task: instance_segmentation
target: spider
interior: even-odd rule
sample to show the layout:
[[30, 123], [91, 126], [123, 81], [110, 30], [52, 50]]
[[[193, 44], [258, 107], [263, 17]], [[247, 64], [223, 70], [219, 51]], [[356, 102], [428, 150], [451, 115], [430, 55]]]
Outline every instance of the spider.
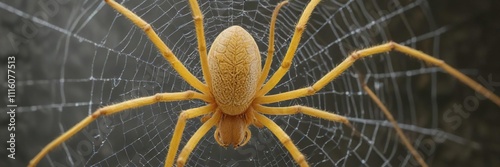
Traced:
[[[357, 60], [388, 51], [397, 51], [439, 67], [462, 82], [500, 106], [500, 98], [479, 84], [442, 61], [412, 48], [393, 42], [389, 42], [352, 52], [346, 59], [311, 86], [281, 93], [270, 95], [266, 95], [281, 79], [289, 69], [308, 20], [313, 10], [320, 0], [311, 0], [304, 10], [297, 24], [290, 44], [279, 69], [265, 82], [268, 76], [274, 50], [274, 26], [279, 10], [287, 1], [279, 3], [275, 9], [271, 18], [267, 58], [263, 67], [261, 67], [261, 60], [256, 42], [248, 32], [239, 26], [231, 26], [220, 33], [216, 38], [207, 54], [202, 15], [197, 0], [189, 0], [196, 31], [203, 76], [205, 83], [196, 78], [176, 57], [155, 32], [150, 25], [128, 9], [113, 0], [104, 0], [107, 4], [129, 19], [137, 26], [143, 30], [162, 55], [166, 59], [185, 81], [197, 90], [171, 93], [159, 93], [152, 96], [142, 97], [103, 107], [97, 110], [43, 148], [30, 162], [28, 166], [35, 166], [50, 151], [74, 135], [100, 116], [110, 115], [133, 108], [149, 105], [154, 103], [196, 99], [204, 101], [207, 105], [182, 111], [178, 119], [169, 147], [164, 166], [173, 166], [185, 125], [187, 120], [202, 116], [202, 126], [193, 134], [180, 153], [177, 159], [177, 166], [184, 166], [190, 154], [199, 141], [212, 127], [216, 127], [214, 135], [215, 141], [220, 145], [224, 147], [232, 146], [237, 148], [248, 143], [251, 137], [249, 126], [266, 127], [274, 134], [290, 153], [296, 163], [302, 166], [308, 166], [306, 158], [293, 143], [289, 136], [272, 120], [263, 115], [288, 115], [300, 113], [328, 120], [342, 123], [347, 126], [352, 127], [347, 118], [333, 113], [305, 106], [270, 107], [264, 105], [311, 95], [318, 91], [341, 74]], [[364, 88], [382, 110], [387, 110], [374, 94], [365, 85]], [[428, 166], [409, 143], [409, 149], [422, 166]], [[406, 140], [405, 135], [400, 135], [401, 139]], [[397, 123], [394, 123], [396, 130], [398, 130]], [[389, 113], [388, 119], [392, 118]]]

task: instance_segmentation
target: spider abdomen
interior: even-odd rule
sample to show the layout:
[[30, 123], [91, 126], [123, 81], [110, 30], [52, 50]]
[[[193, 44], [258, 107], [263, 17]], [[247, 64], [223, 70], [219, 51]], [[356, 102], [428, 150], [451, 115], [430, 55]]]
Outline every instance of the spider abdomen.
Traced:
[[211, 91], [220, 110], [226, 114], [231, 115], [239, 115], [246, 111], [246, 110], [252, 101], [256, 92], [257, 83], [261, 72], [261, 60], [256, 42], [250, 34], [240, 26], [232, 26], [221, 32], [216, 38], [212, 45], [208, 54], [208, 64], [212, 82]]

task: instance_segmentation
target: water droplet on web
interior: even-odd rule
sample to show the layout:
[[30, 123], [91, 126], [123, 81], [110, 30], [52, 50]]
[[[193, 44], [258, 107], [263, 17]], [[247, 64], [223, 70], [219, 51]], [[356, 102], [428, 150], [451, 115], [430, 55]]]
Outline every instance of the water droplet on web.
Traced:
[[411, 71], [407, 71], [406, 73], [405, 71], [406, 76], [412, 76], [412, 72]]
[[78, 42], [81, 42], [79, 43], [83, 42], [83, 38], [79, 36], [76, 35], [76, 34], [72, 35], [78, 39]]
[[374, 86], [376, 90], [380, 89], [383, 85], [383, 83], [379, 82], [374, 82]]
[[120, 82], [120, 78], [116, 78], [118, 79], [113, 79], [113, 86], [117, 86]]

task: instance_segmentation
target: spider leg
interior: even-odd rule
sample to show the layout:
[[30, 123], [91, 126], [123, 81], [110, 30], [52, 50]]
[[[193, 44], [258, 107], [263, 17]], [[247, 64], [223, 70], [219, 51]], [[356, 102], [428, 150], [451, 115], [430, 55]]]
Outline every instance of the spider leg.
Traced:
[[256, 113], [255, 115], [256, 119], [271, 131], [280, 141], [290, 153], [296, 162], [298, 164], [302, 167], [307, 167], [309, 166], [304, 156], [293, 143], [290, 138], [275, 122], [263, 115]]
[[126, 8], [113, 0], [105, 0], [106, 4], [107, 3], [116, 10], [129, 19], [137, 26], [142, 29], [164, 57], [179, 74], [185, 81], [199, 91], [205, 94], [210, 94], [208, 87], [199, 80], [188, 70], [186, 68], [177, 58], [169, 48], [160, 38], [152, 28], [151, 25], [146, 22], [138, 16], [131, 11]]
[[290, 68], [291, 64], [299, 43], [302, 35], [304, 31], [306, 24], [310, 17], [313, 10], [320, 0], [311, 0], [304, 10], [304, 11], [297, 24], [295, 28], [295, 31], [288, 49], [280, 67], [260, 90], [257, 92], [256, 97], [258, 97], [262, 96], [266, 94], [277, 84]]
[[318, 91], [341, 74], [354, 63], [358, 59], [370, 56], [377, 54], [395, 50], [402, 53], [406, 54], [411, 57], [419, 59], [427, 63], [435, 65], [439, 67], [471, 88], [486, 97], [499, 106], [500, 106], [500, 98], [478, 83], [447, 64], [443, 61], [409, 47], [392, 42], [388, 42], [388, 43], [371, 47], [358, 51], [352, 53], [342, 62], [319, 80], [312, 86], [309, 87], [272, 95], [257, 97], [254, 103], [265, 104], [294, 99], [300, 97], [311, 95]]
[[[203, 136], [218, 122], [219, 122], [220, 118], [221, 117], [220, 112], [215, 112], [215, 114], [202, 125], [193, 135], [189, 140], [182, 150], [177, 160], [177, 166], [180, 167], [184, 166], [190, 154], [194, 148], [198, 143]], [[165, 167], [172, 166], [170, 163], [168, 166], [166, 162]]]
[[420, 166], [425, 167], [429, 167], [421, 156], [416, 150], [410, 142], [409, 140], [403, 132], [394, 118], [387, 108], [382, 102], [373, 92], [367, 85], [363, 83], [363, 88], [368, 94], [371, 98], [378, 106], [383, 112], [389, 121], [390, 121], [399, 137], [401, 138], [401, 142], [405, 145], [410, 152], [415, 158], [420, 165]]
[[208, 67], [207, 54], [207, 50], [205, 37], [203, 23], [203, 14], [202, 14], [199, 6], [197, 0], [189, 0], [189, 4], [191, 8], [194, 21], [195, 27], [198, 43], [198, 49], [200, 56], [202, 71], [205, 81], [210, 89], [211, 86], [211, 78]]
[[165, 167], [168, 167], [173, 166], [175, 156], [177, 152], [180, 142], [186, 123], [187, 120], [190, 119], [203, 115], [207, 114], [211, 112], [215, 109], [216, 105], [210, 104], [209, 105], [201, 107], [191, 109], [183, 111], [180, 115], [174, 131], [173, 136], [170, 142], [169, 149], [167, 154], [165, 163]]
[[305, 106], [298, 105], [294, 106], [282, 107], [270, 107], [259, 105], [253, 105], [253, 108], [260, 113], [270, 115], [290, 115], [300, 113], [327, 120], [342, 123], [354, 130], [353, 126], [350, 123], [346, 117], [321, 110]]
[[269, 31], [269, 35], [268, 50], [265, 64], [263, 68], [262, 72], [257, 85], [257, 89], [259, 89], [263, 86], [262, 85], [267, 77], [270, 69], [271, 63], [272, 65], [272, 60], [275, 49], [274, 48], [275, 25], [279, 11], [281, 7], [288, 3], [289, 2], [285, 0], [277, 5], [274, 10], [271, 19]]
[[156, 103], [161, 102], [177, 101], [182, 100], [198, 99], [206, 101], [210, 99], [208, 96], [192, 91], [184, 91], [186, 92], [168, 93], [160, 93], [153, 96], [143, 97], [134, 99], [111, 105], [101, 108], [96, 111], [72, 127], [72, 128], [61, 135], [46, 146], [31, 160], [28, 166], [32, 167], [37, 165], [40, 160], [50, 151], [58, 146], [63, 142], [67, 140], [82, 129], [99, 117], [105, 115], [109, 115], [117, 113], [125, 110], [139, 107]]

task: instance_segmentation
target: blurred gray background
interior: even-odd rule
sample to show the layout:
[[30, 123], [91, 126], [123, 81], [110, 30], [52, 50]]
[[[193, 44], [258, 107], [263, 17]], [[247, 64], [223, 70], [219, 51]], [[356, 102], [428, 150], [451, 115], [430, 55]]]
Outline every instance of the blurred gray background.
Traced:
[[[0, 9], [0, 62], [0, 69], [6, 69], [6, 56], [16, 56], [16, 78], [22, 85], [17, 88], [17, 100], [19, 106], [35, 106], [54, 104], [50, 109], [43, 108], [35, 111], [29, 108], [23, 108], [24, 112], [16, 114], [16, 160], [6, 159], [6, 149], [0, 149], [0, 166], [24, 166], [46, 144], [61, 132], [57, 123], [50, 124], [50, 122], [66, 121], [65, 129], [85, 117], [88, 113], [102, 104], [94, 104], [89, 107], [78, 103], [84, 101], [107, 101], [113, 104], [128, 98], [160, 91], [188, 90], [189, 86], [184, 83], [179, 83], [176, 77], [155, 78], [151, 80], [165, 80], [162, 84], [176, 83], [174, 87], [162, 88], [155, 87], [144, 92], [132, 93], [120, 93], [121, 90], [135, 91], [129, 87], [147, 87], [151, 85], [123, 85], [107, 92], [95, 92], [96, 96], [90, 97], [88, 91], [99, 90], [95, 87], [109, 87], [108, 83], [77, 81], [94, 73], [97, 77], [101, 71], [90, 71], [88, 66], [104, 60], [82, 58], [81, 54], [98, 54], [111, 55], [98, 47], [89, 45], [81, 45], [77, 42], [70, 42], [64, 38], [69, 38], [64, 30], [59, 31], [30, 23], [27, 19], [14, 14], [5, 9]], [[453, 66], [470, 73], [474, 79], [481, 77], [496, 81], [495, 94], [500, 94], [500, 57], [498, 49], [500, 42], [500, 0], [479, 0], [475, 1], [459, 0], [449, 0], [427, 1], [437, 27], [449, 27], [440, 37], [438, 52], [441, 58]], [[431, 166], [500, 166], [500, 108], [487, 100], [479, 102], [479, 108], [463, 119], [459, 127], [455, 129], [440, 119], [438, 128], [478, 144], [473, 146], [461, 145], [451, 142], [439, 143], [431, 157], [425, 157]], [[97, 17], [110, 16], [108, 20], [104, 18], [88, 20], [74, 16], [73, 9], [86, 10], [82, 3], [64, 0], [57, 0], [61, 4], [57, 14], [51, 17], [49, 22], [75, 32], [97, 43], [101, 42], [110, 47], [129, 49], [117, 43], [125, 36], [129, 36], [131, 24], [114, 20], [116, 12], [105, 5]], [[444, 74], [439, 74], [436, 98], [440, 104], [438, 110], [443, 112], [453, 109], [454, 105], [463, 103], [464, 99], [474, 94], [468, 87], [459, 84], [453, 79]], [[47, 3], [56, 1], [3, 1], [2, 2], [32, 15], [41, 10], [40, 3]], [[127, 76], [134, 74], [135, 66], [128, 66], [128, 70], [113, 68], [122, 66], [115, 64], [127, 64], [126, 60], [109, 60], [105, 70], [110, 72], [109, 77]], [[8, 133], [5, 127], [8, 123], [8, 119], [4, 113], [6, 84], [3, 83], [0, 120], [0, 141], [6, 141]], [[201, 154], [215, 154], [222, 158], [225, 154], [242, 158], [248, 154], [239, 154], [235, 151], [221, 149], [216, 145], [200, 146], [202, 150], [215, 149]], [[147, 155], [162, 157], [166, 154], [165, 150], [169, 137], [157, 140], [149, 135], [155, 143], [164, 143], [155, 146], [164, 148], [151, 150]], [[171, 126], [177, 121], [173, 118], [165, 122], [161, 121], [154, 125], [142, 122], [126, 122], [131, 123], [145, 124], [144, 131], [152, 131], [157, 126]], [[152, 107], [153, 109], [166, 107], [178, 111], [193, 107], [192, 103], [178, 103]], [[417, 81], [416, 92], [429, 90], [430, 81], [424, 77]], [[93, 27], [80, 30], [69, 24], [67, 17], [79, 19], [78, 24], [86, 23]], [[389, 24], [386, 31], [394, 32], [391, 40], [406, 39], [396, 36], [401, 28], [400, 24]], [[170, 36], [168, 32], [191, 31], [191, 29], [182, 30], [169, 27], [162, 30], [172, 43], [182, 36]], [[61, 112], [65, 108], [56, 107], [63, 102], [66, 107], [82, 105], [81, 112]], [[66, 76], [65, 90], [60, 90], [61, 82], [51, 80], [61, 75]], [[61, 53], [67, 54], [66, 67], [62, 74], [60, 60], [63, 56], [56, 56]], [[115, 129], [115, 133], [127, 133], [127, 127], [134, 127], [138, 125], [125, 125]], [[199, 71], [196, 60], [186, 59], [187, 66]], [[162, 163], [163, 159], [159, 158], [147, 163], [133, 163], [138, 166]], [[67, 157], [63, 150], [50, 155], [54, 159]], [[417, 120], [425, 120], [430, 114], [419, 110]], [[414, 98], [429, 98], [429, 93], [413, 93]], [[117, 159], [108, 160], [107, 165], [111, 166], [122, 163]], [[156, 51], [145, 44], [144, 55]], [[186, 127], [190, 135], [200, 123]], [[119, 135], [115, 141], [119, 143], [127, 143], [127, 139]], [[432, 47], [418, 48], [427, 53], [435, 53]], [[125, 158], [133, 153], [126, 151], [115, 157]], [[180, 54], [192, 53], [194, 51], [184, 51], [180, 48], [173, 52]], [[133, 113], [127, 117], [153, 117]], [[100, 1], [83, 3], [95, 7]], [[18, 46], [12, 46], [12, 38], [19, 41]], [[181, 41], [175, 45], [187, 44], [192, 45], [189, 41]], [[145, 151], [131, 143], [134, 147], [133, 151]], [[165, 65], [155, 60], [151, 63], [160, 66]], [[419, 21], [417, 16], [413, 23], [426, 22], [430, 20]], [[192, 162], [202, 167], [206, 162]], [[100, 41], [104, 35], [110, 35], [105, 41]], [[45, 157], [41, 165], [49, 165]], [[141, 31], [132, 31], [136, 35], [141, 36]], [[424, 110], [433, 106], [418, 106]], [[110, 118], [122, 120], [121, 115]], [[286, 132], [290, 134], [292, 127], [287, 127]], [[290, 157], [283, 157], [285, 162], [290, 161]], [[5, 73], [1, 75], [1, 81], [6, 78]], [[182, 15], [189, 20], [191, 15]], [[152, 60], [148, 56], [140, 59]], [[417, 126], [428, 126], [425, 122]], [[205, 138], [211, 138], [210, 131]], [[146, 38], [138, 38], [144, 43]], [[421, 103], [417, 105], [429, 105], [429, 103]], [[216, 161], [212, 165], [219, 163], [229, 163]], [[121, 31], [120, 26], [128, 27]], [[356, 163], [351, 166], [364, 166]], [[82, 138], [88, 134], [79, 134]], [[275, 165], [282, 165], [287, 163], [276, 163]], [[36, 86], [43, 83], [43, 88]], [[21, 81], [38, 81], [33, 83]], [[25, 34], [36, 34], [31, 37]], [[274, 163], [263, 163], [270, 166]], [[207, 30], [210, 34], [215, 30]], [[277, 120], [279, 124], [285, 120]], [[413, 30], [418, 32], [418, 26]], [[102, 154], [108, 154], [105, 149]], [[376, 167], [381, 162], [375, 162]], [[65, 98], [59, 97], [64, 93]], [[93, 125], [94, 129], [101, 128]], [[258, 131], [253, 131], [256, 136]]]

